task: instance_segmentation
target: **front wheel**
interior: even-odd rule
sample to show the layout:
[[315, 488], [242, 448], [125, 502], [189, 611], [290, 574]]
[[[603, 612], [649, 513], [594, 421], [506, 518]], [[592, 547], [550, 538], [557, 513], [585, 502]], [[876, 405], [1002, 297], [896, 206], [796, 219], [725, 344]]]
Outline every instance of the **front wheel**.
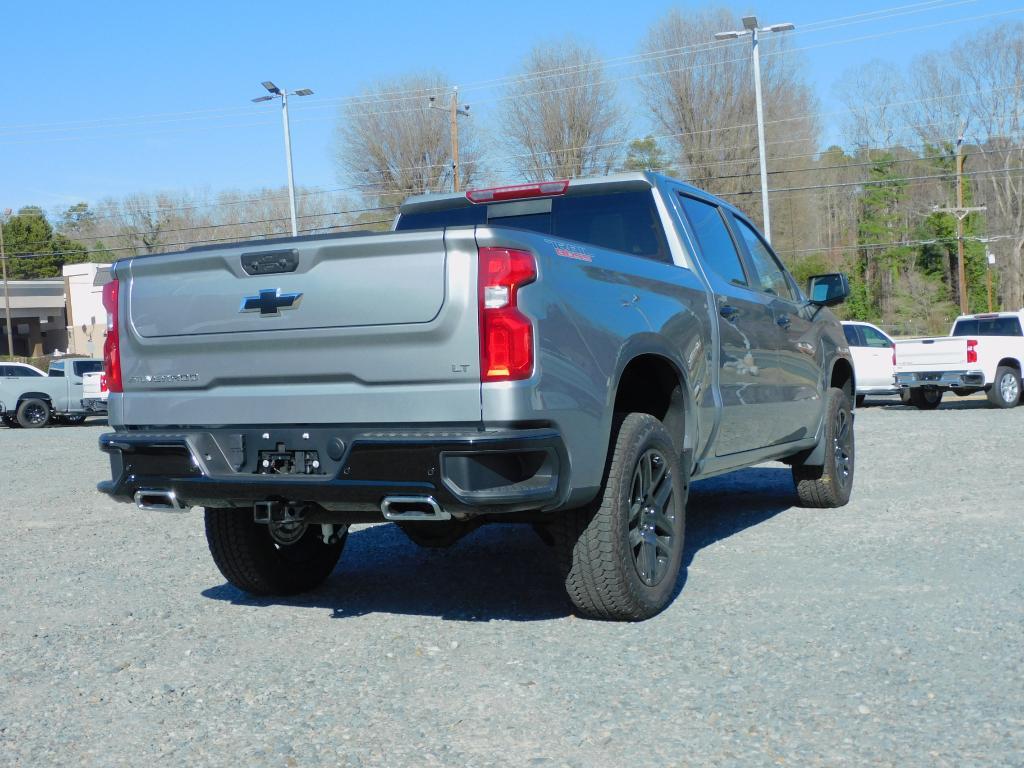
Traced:
[[675, 444], [662, 422], [649, 414], [633, 413], [615, 420], [621, 422], [614, 437], [602, 493], [590, 507], [561, 513], [553, 529], [565, 575], [565, 585], [570, 599], [581, 614], [593, 618], [634, 621], [650, 618], [665, 608], [672, 599], [683, 560], [687, 482]]
[[853, 416], [848, 396], [840, 388], [830, 388], [827, 393], [825, 429], [822, 438], [825, 444], [824, 458], [822, 466], [793, 465], [792, 471], [800, 506], [814, 508], [834, 508], [846, 505], [850, 497], [854, 478], [855, 450]]
[[997, 369], [994, 381], [987, 393], [987, 398], [992, 405], [999, 408], [1014, 408], [1020, 400], [1021, 390], [1021, 379], [1019, 373], [1013, 368], [1000, 365]]
[[297, 523], [280, 525], [272, 532], [271, 525], [254, 523], [250, 511], [239, 509], [206, 508], [205, 513], [205, 530], [209, 548], [215, 563], [224, 577], [237, 588], [253, 595], [290, 595], [310, 590], [321, 584], [333, 571], [347, 539], [347, 529], [331, 544], [322, 543], [320, 526]]

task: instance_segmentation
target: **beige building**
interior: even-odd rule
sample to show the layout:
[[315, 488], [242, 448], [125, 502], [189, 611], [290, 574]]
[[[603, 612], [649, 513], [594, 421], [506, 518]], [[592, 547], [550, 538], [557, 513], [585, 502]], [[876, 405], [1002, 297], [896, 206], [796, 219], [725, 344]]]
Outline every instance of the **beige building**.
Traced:
[[67, 312], [66, 329], [67, 347], [63, 351], [70, 354], [98, 357], [102, 356], [106, 325], [106, 313], [102, 303], [102, 285], [106, 280], [111, 266], [104, 264], [85, 263], [63, 265], [63, 278]]
[[[65, 315], [65, 293], [64, 282], [60, 277], [50, 279], [0, 281], [0, 354], [24, 357], [39, 357], [58, 351], [65, 351], [67, 346], [67, 333]], [[7, 304], [9, 300], [13, 350], [7, 349]]]

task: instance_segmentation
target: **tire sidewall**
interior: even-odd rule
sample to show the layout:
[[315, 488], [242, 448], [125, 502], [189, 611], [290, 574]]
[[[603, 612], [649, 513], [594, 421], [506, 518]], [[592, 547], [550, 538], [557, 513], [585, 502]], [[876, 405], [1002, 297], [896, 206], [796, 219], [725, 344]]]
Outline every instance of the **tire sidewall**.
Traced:
[[[614, 521], [619, 552], [619, 565], [623, 578], [638, 604], [644, 605], [644, 615], [652, 615], [665, 607], [674, 593], [683, 561], [685, 541], [685, 512], [688, 489], [676, 448], [667, 430], [659, 420], [646, 414], [631, 414], [623, 420], [616, 443], [617, 454], [623, 459], [613, 474], [615, 487], [606, 489], [604, 506], [614, 504]], [[644, 583], [636, 569], [632, 549], [629, 544], [629, 513], [633, 474], [640, 458], [651, 448], [657, 449], [668, 463], [673, 486], [673, 504], [676, 520], [676, 529], [669, 570], [658, 584], [651, 586]]]
[[[19, 404], [16, 413], [16, 418], [19, 424], [23, 428], [41, 428], [46, 426], [51, 422], [52, 418], [49, 412], [49, 404], [42, 400], [37, 398], [31, 398], [23, 401]], [[31, 423], [25, 414], [32, 405], [39, 405], [47, 411], [47, 418], [41, 423]]]
[[[829, 392], [829, 399], [826, 413], [827, 421], [824, 436], [826, 440], [826, 453], [823, 474], [829, 481], [834, 489], [837, 506], [843, 506], [849, 501], [856, 475], [856, 447], [854, 423], [854, 413], [849, 396], [842, 390], [833, 387]], [[834, 450], [837, 417], [840, 410], [845, 410], [850, 431], [849, 459], [850, 475], [845, 483], [841, 483], [835, 463]]]
[[[1021, 381], [1020, 377], [1014, 369], [1002, 366], [998, 368], [994, 382], [991, 389], [992, 397], [989, 398], [992, 403], [1002, 408], [1011, 408], [1017, 405], [1021, 400]], [[1002, 384], [1007, 375], [1016, 380], [1018, 395], [1016, 401], [1011, 402], [1006, 400], [1002, 394]]]

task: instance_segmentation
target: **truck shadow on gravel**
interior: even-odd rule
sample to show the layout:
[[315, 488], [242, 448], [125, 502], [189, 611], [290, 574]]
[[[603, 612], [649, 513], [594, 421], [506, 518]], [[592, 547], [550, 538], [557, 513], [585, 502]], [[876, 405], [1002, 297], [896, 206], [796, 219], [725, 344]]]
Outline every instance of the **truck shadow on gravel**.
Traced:
[[[203, 591], [203, 597], [248, 606], [280, 605], [331, 610], [333, 618], [348, 618], [377, 613], [430, 616], [456, 621], [535, 621], [566, 617], [572, 614], [552, 552], [527, 525], [494, 525], [484, 526], [446, 550], [426, 550], [415, 546], [395, 525], [376, 525], [352, 531], [337, 569], [325, 584], [313, 592], [290, 598], [253, 598], [226, 583]], [[796, 498], [789, 468], [759, 467], [693, 483], [688, 509], [685, 560], [687, 567], [701, 549], [764, 521], [794, 506]], [[677, 583], [676, 596], [684, 589], [686, 578], [685, 570]]]

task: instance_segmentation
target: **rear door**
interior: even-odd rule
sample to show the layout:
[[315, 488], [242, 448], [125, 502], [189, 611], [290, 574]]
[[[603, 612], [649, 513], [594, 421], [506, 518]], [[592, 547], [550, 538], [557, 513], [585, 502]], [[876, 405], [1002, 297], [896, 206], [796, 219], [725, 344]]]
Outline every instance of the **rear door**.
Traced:
[[476, 298], [476, 248], [472, 229], [452, 231], [447, 244], [442, 230], [293, 241], [275, 245], [245, 245], [134, 259], [121, 279], [121, 316], [128, 319], [122, 330], [123, 413], [116, 413], [117, 397], [111, 403], [115, 420], [137, 425], [175, 425], [464, 422], [480, 420], [479, 358]]
[[716, 295], [720, 339], [719, 384], [723, 405], [718, 435], [715, 445], [717, 455], [721, 456], [771, 445], [778, 430], [773, 400], [778, 361], [773, 320], [769, 297], [754, 288], [722, 209], [712, 201], [679, 192], [679, 200], [700, 251], [700, 261]]

